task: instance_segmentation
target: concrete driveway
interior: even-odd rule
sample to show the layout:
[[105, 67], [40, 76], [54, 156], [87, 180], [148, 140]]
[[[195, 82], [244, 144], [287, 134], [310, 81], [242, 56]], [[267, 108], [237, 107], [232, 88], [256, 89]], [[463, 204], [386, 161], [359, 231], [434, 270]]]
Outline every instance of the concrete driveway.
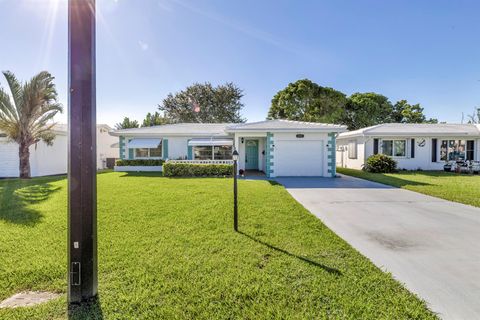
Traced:
[[321, 178], [278, 178], [277, 181], [285, 186], [291, 195], [325, 223], [333, 231], [370, 259], [383, 270], [390, 272], [411, 291], [427, 301], [429, 307], [443, 319], [480, 319], [480, 209], [364, 180], [346, 176], [337, 179]]

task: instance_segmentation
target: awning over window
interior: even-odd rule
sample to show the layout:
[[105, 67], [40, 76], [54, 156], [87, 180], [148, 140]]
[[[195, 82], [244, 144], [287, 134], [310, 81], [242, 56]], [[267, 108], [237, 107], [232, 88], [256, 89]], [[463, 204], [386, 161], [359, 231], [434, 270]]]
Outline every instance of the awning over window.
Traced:
[[162, 139], [160, 138], [137, 138], [130, 140], [128, 144], [128, 148], [158, 148], [162, 141]]
[[199, 138], [195, 138], [197, 139], [193, 139], [189, 140], [188, 145], [191, 146], [229, 146], [233, 145], [233, 140], [231, 139], [217, 139]]

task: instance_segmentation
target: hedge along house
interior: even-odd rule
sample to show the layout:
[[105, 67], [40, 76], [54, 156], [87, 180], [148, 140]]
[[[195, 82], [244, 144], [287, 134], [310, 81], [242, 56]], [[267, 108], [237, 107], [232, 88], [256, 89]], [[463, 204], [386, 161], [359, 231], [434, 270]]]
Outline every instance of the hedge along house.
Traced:
[[209, 162], [228, 161], [232, 159], [232, 153], [235, 148], [239, 153], [239, 169], [246, 171], [248, 176], [249, 171], [255, 171], [264, 172], [267, 177], [288, 176], [335, 176], [335, 139], [339, 132], [345, 131], [346, 127], [338, 125], [280, 120], [267, 120], [262, 122], [235, 124], [217, 124], [183, 123], [114, 131], [110, 134], [119, 137], [120, 153], [120, 159], [149, 159], [182, 160], [189, 162]]
[[480, 160], [480, 126], [473, 124], [402, 124], [392, 123], [390, 124], [382, 124], [340, 134], [337, 139], [337, 166], [346, 168], [361, 169], [369, 156], [380, 153], [390, 156], [397, 161], [399, 169], [414, 170], [442, 170], [445, 163], [449, 161], [464, 160]]

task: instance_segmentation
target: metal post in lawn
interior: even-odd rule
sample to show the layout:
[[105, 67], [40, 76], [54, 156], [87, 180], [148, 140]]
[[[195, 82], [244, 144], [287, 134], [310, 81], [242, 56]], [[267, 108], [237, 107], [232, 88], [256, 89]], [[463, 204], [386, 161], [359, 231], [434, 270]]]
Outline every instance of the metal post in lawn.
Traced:
[[238, 203], [237, 198], [238, 200], [237, 175], [237, 166], [239, 154], [236, 149], [234, 150], [232, 155], [234, 163], [233, 165], [234, 191], [234, 230], [238, 232]]
[[96, 112], [95, 29], [95, 0], [69, 0], [68, 11], [69, 99], [68, 103], [69, 109], [68, 179], [68, 304], [72, 306], [89, 300], [97, 295], [97, 252], [96, 173]]

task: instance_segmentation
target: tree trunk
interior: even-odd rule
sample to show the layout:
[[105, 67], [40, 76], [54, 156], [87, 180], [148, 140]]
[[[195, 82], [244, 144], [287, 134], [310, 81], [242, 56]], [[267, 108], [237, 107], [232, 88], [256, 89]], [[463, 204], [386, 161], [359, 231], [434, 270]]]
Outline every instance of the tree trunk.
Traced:
[[29, 158], [30, 156], [29, 150], [29, 146], [25, 143], [22, 142], [19, 147], [19, 162], [20, 178], [24, 179], [28, 179], [31, 177], [30, 166]]

